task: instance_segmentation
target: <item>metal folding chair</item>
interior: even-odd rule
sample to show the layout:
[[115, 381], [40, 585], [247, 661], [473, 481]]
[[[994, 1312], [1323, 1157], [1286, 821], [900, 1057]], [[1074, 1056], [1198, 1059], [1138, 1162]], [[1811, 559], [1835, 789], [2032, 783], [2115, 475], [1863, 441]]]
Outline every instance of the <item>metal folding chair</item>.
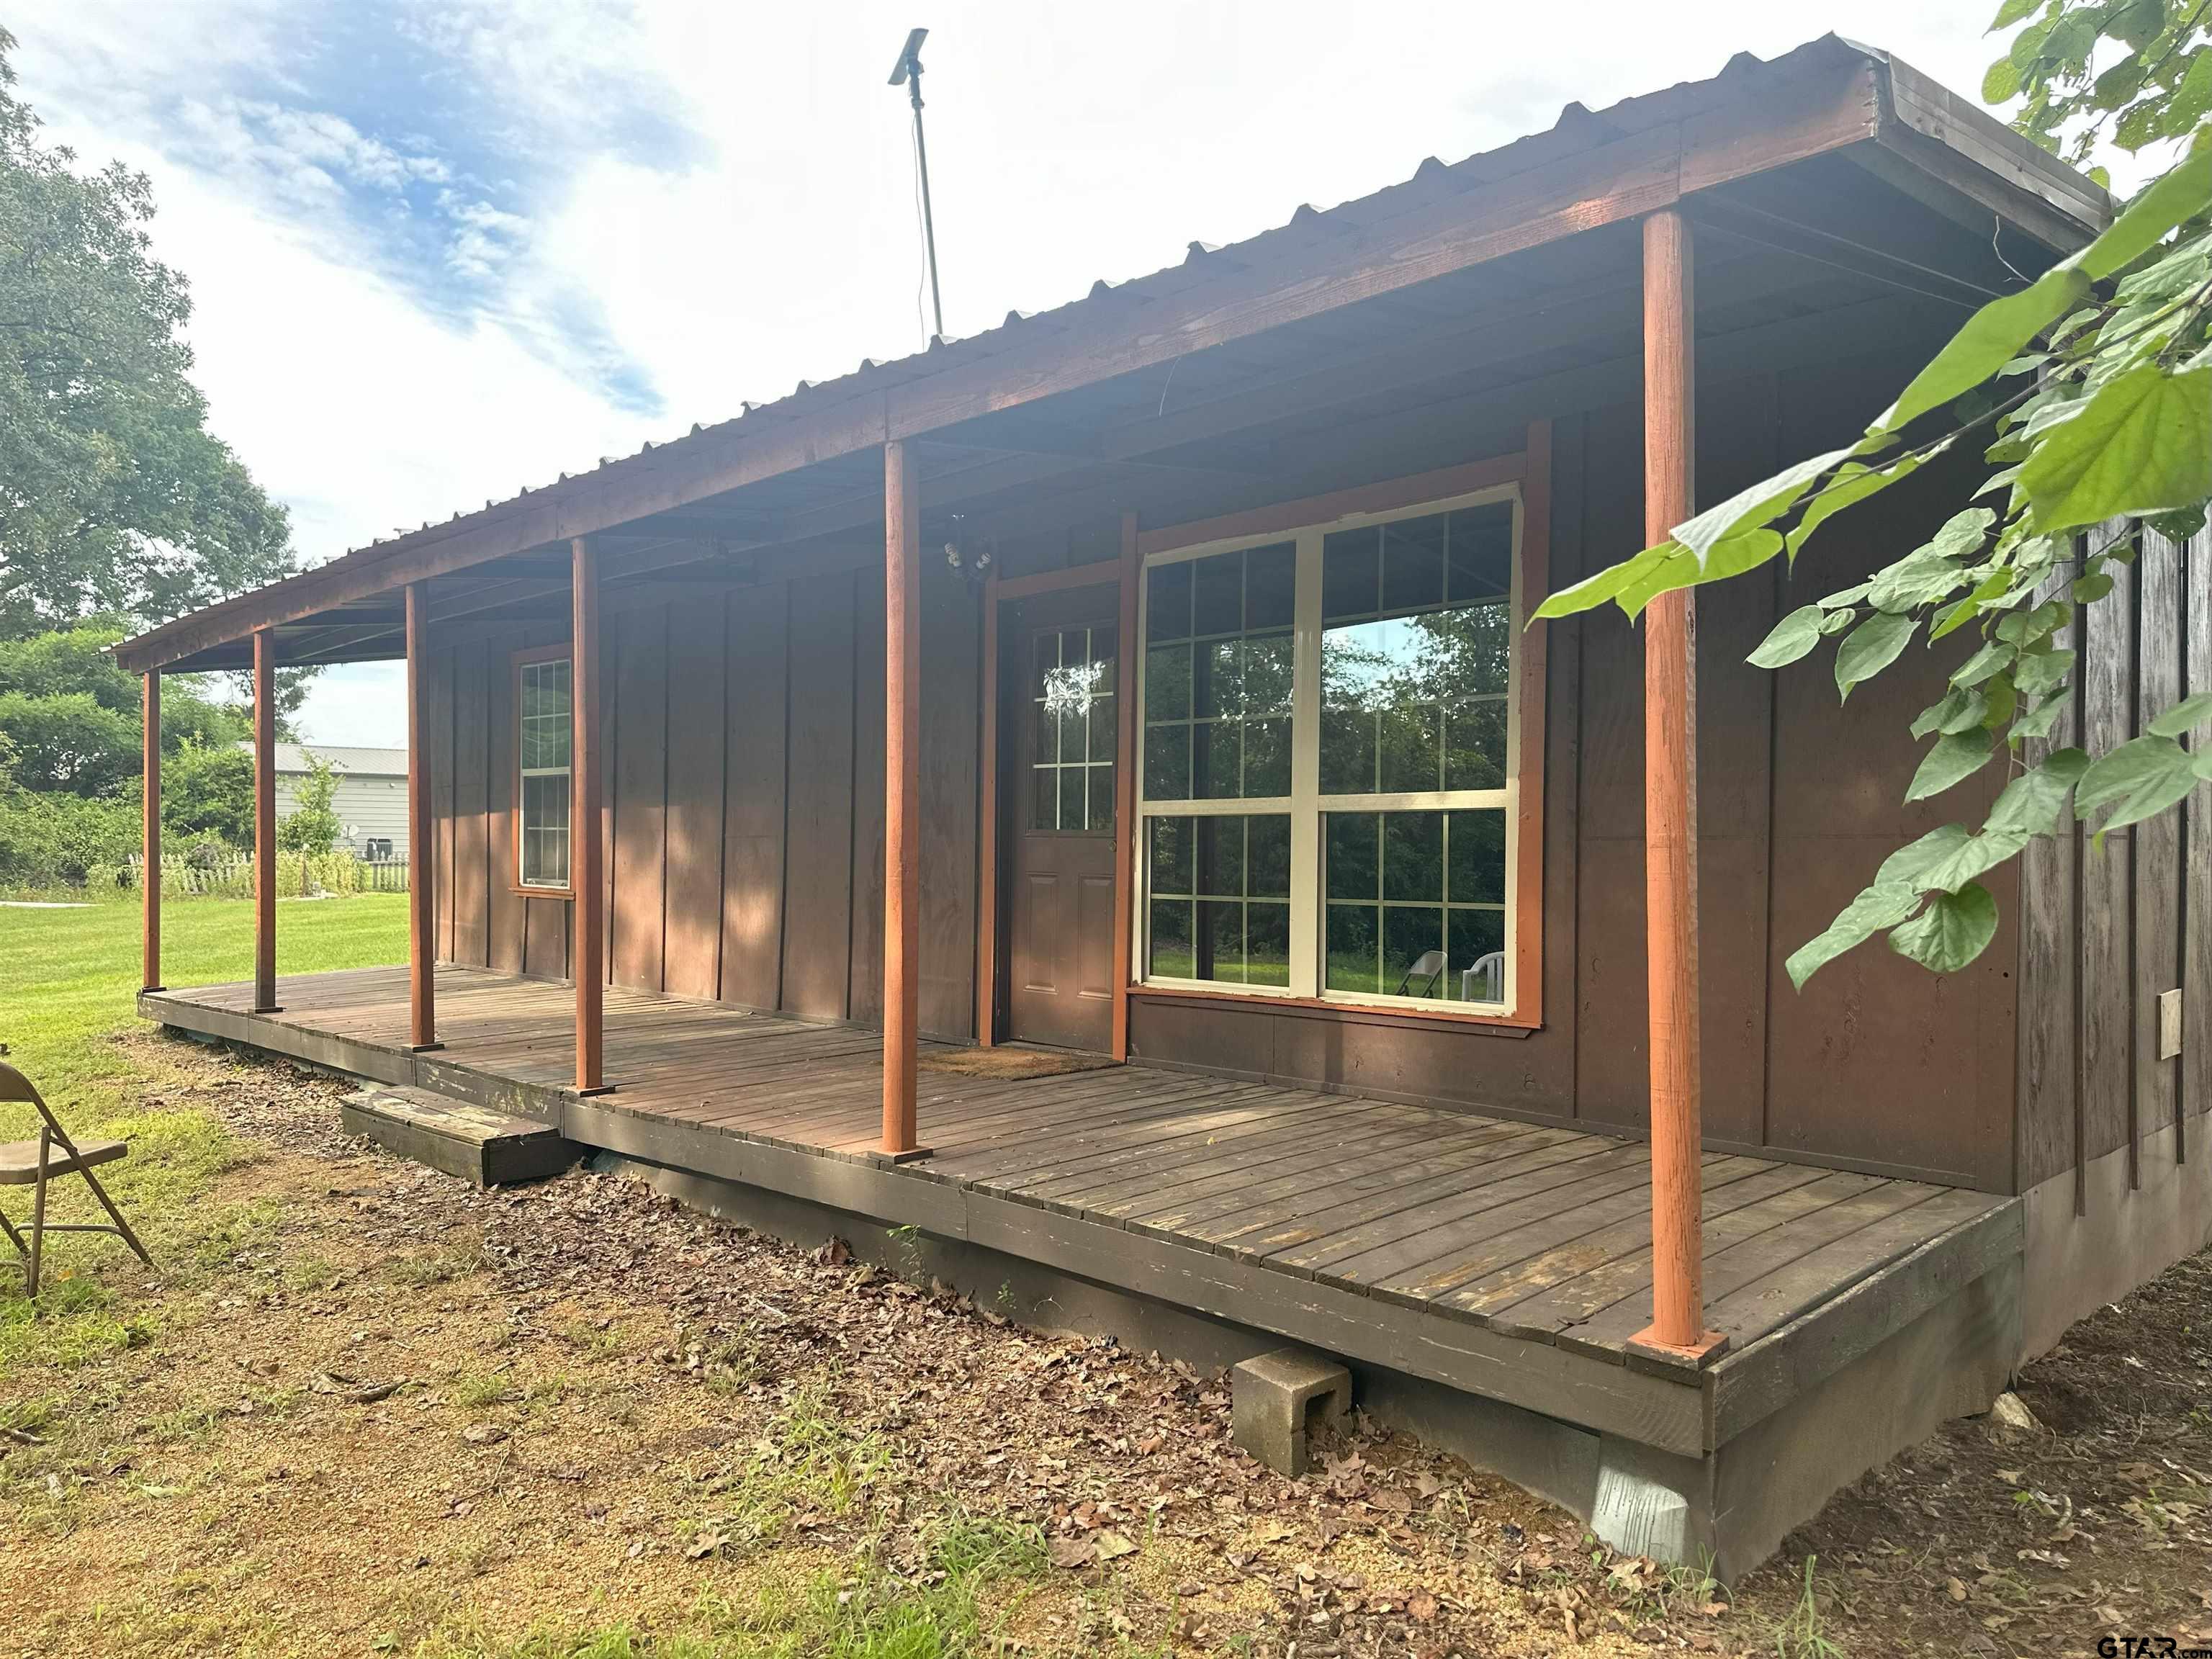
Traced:
[[[44, 1236], [49, 1232], [105, 1232], [121, 1237], [143, 1262], [152, 1265], [149, 1255], [93, 1170], [96, 1165], [125, 1158], [129, 1146], [122, 1140], [75, 1143], [34, 1086], [15, 1068], [0, 1060], [0, 1103], [27, 1102], [39, 1111], [42, 1122], [37, 1140], [0, 1144], [0, 1185], [31, 1185], [34, 1192], [28, 1230], [20, 1229], [1, 1211], [0, 1228], [26, 1260], [27, 1293], [34, 1300], [39, 1291]], [[73, 1172], [81, 1175], [112, 1220], [107, 1223], [51, 1223], [45, 1218], [47, 1187], [51, 1177]]]
[[1413, 996], [1425, 998], [1431, 994], [1438, 982], [1448, 970], [1447, 957], [1443, 951], [1431, 950], [1418, 957], [1402, 977], [1395, 994], [1401, 996], [1409, 994], [1409, 989], [1416, 979], [1422, 981], [1421, 988], [1410, 993]]

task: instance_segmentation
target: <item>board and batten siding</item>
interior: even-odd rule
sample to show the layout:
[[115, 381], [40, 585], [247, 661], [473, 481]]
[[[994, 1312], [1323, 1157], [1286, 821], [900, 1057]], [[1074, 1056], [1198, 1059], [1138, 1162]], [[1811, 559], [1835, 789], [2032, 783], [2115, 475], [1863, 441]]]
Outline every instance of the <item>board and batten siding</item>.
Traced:
[[[2083, 832], [2038, 842], [2024, 854], [2030, 933], [2022, 960], [2023, 1080], [2019, 1154], [2023, 1188], [2124, 1150], [2133, 1158], [2170, 1129], [2166, 1158], [2200, 1158], [2212, 1127], [2195, 1121], [2212, 1108], [2212, 784], [2202, 784], [2175, 809], [2094, 840]], [[2081, 615], [2076, 696], [2046, 746], [2081, 744], [2099, 754], [2185, 696], [2212, 687], [2212, 532], [2202, 532], [2187, 545], [2148, 532], [2134, 563], [2108, 567], [2114, 591]], [[2183, 1040], [2179, 1054], [2160, 1058], [2160, 998], [2179, 991]]]
[[[1743, 661], [1783, 613], [1852, 583], [1917, 544], [1953, 509], [1969, 473], [1929, 471], [1829, 522], [1797, 566], [1703, 590], [1698, 596], [1701, 1031], [1707, 1145], [1996, 1191], [2012, 1189], [2017, 896], [2009, 869], [1988, 878], [2007, 918], [1990, 951], [1966, 972], [1936, 979], [1876, 944], [1832, 963], [1799, 994], [1783, 964], [1866, 884], [1888, 852], [1948, 821], [1979, 822], [1997, 785], [1993, 773], [1930, 803], [1902, 804], [1920, 752], [1906, 727], [1942, 689], [1954, 644], [1915, 653], [1840, 703], [1827, 650], [1774, 675]], [[1533, 1033], [1242, 999], [1146, 994], [1132, 1000], [1133, 1051], [1152, 1060], [1636, 1134], [1648, 1123], [1642, 634], [1610, 608], [1549, 627], [1544, 815], [1544, 1028]], [[1717, 501], [1798, 456], [1847, 439], [1833, 435], [1894, 392], [1897, 363], [1751, 376], [1700, 389], [1697, 416], [1698, 500]], [[1554, 419], [1551, 575], [1563, 587], [1642, 545], [1641, 430], [1637, 406], [1620, 404]]]
[[[1945, 822], [1978, 823], [1998, 782], [1995, 771], [1928, 803], [1902, 804], [1919, 751], [1905, 730], [1971, 640], [1918, 650], [1839, 702], [1827, 651], [1772, 676], [1742, 661], [1784, 611], [1854, 582], [1926, 537], [1957, 501], [1972, 471], [1939, 466], [1830, 522], [1800, 562], [1699, 595], [1700, 911], [1705, 1130], [1711, 1146], [1997, 1191], [2014, 1190], [2021, 904], [2010, 867], [1989, 878], [2006, 920], [1990, 951], [1966, 972], [1936, 979], [1877, 945], [1848, 954], [1796, 992], [1783, 964], [1865, 884], [1888, 852]], [[873, 1022], [880, 1009], [884, 604], [879, 566], [860, 565], [654, 605], [609, 597], [604, 671], [611, 974], [618, 983], [830, 1019]], [[1371, 1010], [1287, 1006], [1257, 998], [1148, 994], [1131, 1000], [1132, 1049], [1142, 1060], [1637, 1134], [1647, 1115], [1641, 634], [1611, 611], [1551, 626], [1547, 693], [1543, 1029], [1526, 1034]], [[567, 972], [568, 904], [511, 890], [511, 652], [564, 636], [555, 624], [456, 635], [432, 653], [430, 778], [439, 829], [439, 938], [446, 958], [558, 977]], [[939, 567], [924, 580], [922, 1027], [933, 1036], [973, 1035], [980, 615], [976, 593]], [[1715, 501], [1836, 435], [1894, 392], [1897, 362], [1741, 377], [1699, 392], [1699, 496]], [[1642, 532], [1639, 414], [1628, 402], [1554, 417], [1551, 572], [1561, 586], [1635, 550]], [[1402, 433], [1390, 449], [1339, 457], [1328, 483], [1392, 477], [1468, 457], [1463, 437], [1439, 430]], [[1039, 537], [1036, 557], [1080, 563], [1112, 543], [1113, 517]]]
[[[884, 804], [883, 576], [866, 567], [732, 589], [696, 587], [679, 600], [638, 604], [611, 590], [605, 603], [602, 667], [609, 980], [615, 984], [827, 1019], [873, 1022], [880, 1012]], [[462, 632], [433, 641], [428, 659], [432, 738], [425, 747], [437, 833], [440, 958], [559, 979], [571, 974], [568, 902], [518, 892], [514, 879], [514, 652], [564, 640], [565, 626], [541, 624]], [[922, 1031], [961, 1041], [973, 1036], [980, 616], [978, 593], [939, 569], [924, 579]]]

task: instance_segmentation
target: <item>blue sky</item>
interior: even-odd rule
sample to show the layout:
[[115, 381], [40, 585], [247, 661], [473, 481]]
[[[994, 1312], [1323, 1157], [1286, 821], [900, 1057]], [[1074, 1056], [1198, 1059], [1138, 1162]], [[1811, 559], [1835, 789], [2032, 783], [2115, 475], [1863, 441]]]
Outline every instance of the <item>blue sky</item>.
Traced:
[[[930, 143], [948, 329], [961, 335], [1180, 258], [1189, 240], [1224, 242], [1406, 177], [1426, 154], [1453, 160], [1548, 125], [1571, 99], [1591, 106], [1717, 70], [1737, 50], [1770, 56], [1832, 28], [1886, 48], [1970, 94], [1989, 56], [1981, 0], [1715, 0], [1687, 8], [1593, 0], [1569, 8], [1126, 0], [1111, 9], [980, 3], [769, 5], [741, 0], [31, 0], [14, 9], [21, 93], [88, 162], [119, 156], [155, 179], [157, 250], [193, 283], [192, 341], [216, 428], [293, 512], [297, 544], [310, 561], [535, 483], [855, 366], [920, 347], [920, 256], [904, 98], [884, 82], [908, 27], [927, 22]], [[398, 675], [377, 665], [325, 675], [302, 717], [308, 738], [337, 744], [401, 741]]]

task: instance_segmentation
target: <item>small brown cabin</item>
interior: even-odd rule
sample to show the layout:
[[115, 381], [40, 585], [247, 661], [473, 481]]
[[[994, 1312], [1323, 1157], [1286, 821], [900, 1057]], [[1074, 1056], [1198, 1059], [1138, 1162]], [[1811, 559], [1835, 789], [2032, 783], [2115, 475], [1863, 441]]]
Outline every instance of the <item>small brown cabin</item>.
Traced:
[[[1613, 612], [1529, 627], [1540, 597], [1632, 552], [1686, 512], [1855, 433], [1966, 315], [2088, 239], [2110, 213], [2105, 192], [1903, 64], [1833, 38], [1598, 112], [1404, 182], [1040, 314], [850, 374], [177, 620], [120, 647], [156, 714], [162, 672], [405, 657], [418, 880], [410, 969], [279, 977], [279, 907], [264, 901], [255, 982], [164, 991], [152, 908], [143, 1012], [162, 1023], [532, 1117], [686, 1194], [793, 1231], [914, 1225], [949, 1278], [1015, 1285], [1042, 1318], [1132, 1328], [1218, 1359], [1294, 1341], [1350, 1363], [1370, 1404], [1575, 1507], [1617, 1543], [1747, 1565], [1838, 1486], [1950, 1414], [1984, 1408], [2023, 1357], [2212, 1234], [2209, 794], [2105, 844], [2048, 842], [1996, 878], [2004, 929], [1972, 968], [1944, 979], [1863, 948], [1794, 992], [1782, 966], [1898, 846], [1987, 799], [1900, 805], [1916, 758], [1902, 733], [1945, 672], [1941, 647], [1839, 702], [1822, 666], [1763, 673], [1744, 660], [1781, 613], [1892, 558], [1933, 529], [1972, 472], [1936, 468], [1830, 524], [1797, 578], [1779, 565], [1632, 627]], [[2073, 729], [2100, 744], [2212, 675], [2206, 550], [2157, 541], [2090, 621]]]

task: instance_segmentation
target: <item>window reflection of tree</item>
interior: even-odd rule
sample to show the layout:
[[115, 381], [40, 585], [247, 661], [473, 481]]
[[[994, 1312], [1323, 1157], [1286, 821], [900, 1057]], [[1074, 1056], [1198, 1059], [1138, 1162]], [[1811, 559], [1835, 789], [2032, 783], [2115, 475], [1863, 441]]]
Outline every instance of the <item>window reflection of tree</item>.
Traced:
[[1322, 788], [1323, 793], [1395, 793], [1494, 789], [1504, 786], [1505, 702], [1510, 647], [1510, 616], [1504, 604], [1490, 603], [1340, 626], [1325, 631], [1322, 649], [1323, 714]]

